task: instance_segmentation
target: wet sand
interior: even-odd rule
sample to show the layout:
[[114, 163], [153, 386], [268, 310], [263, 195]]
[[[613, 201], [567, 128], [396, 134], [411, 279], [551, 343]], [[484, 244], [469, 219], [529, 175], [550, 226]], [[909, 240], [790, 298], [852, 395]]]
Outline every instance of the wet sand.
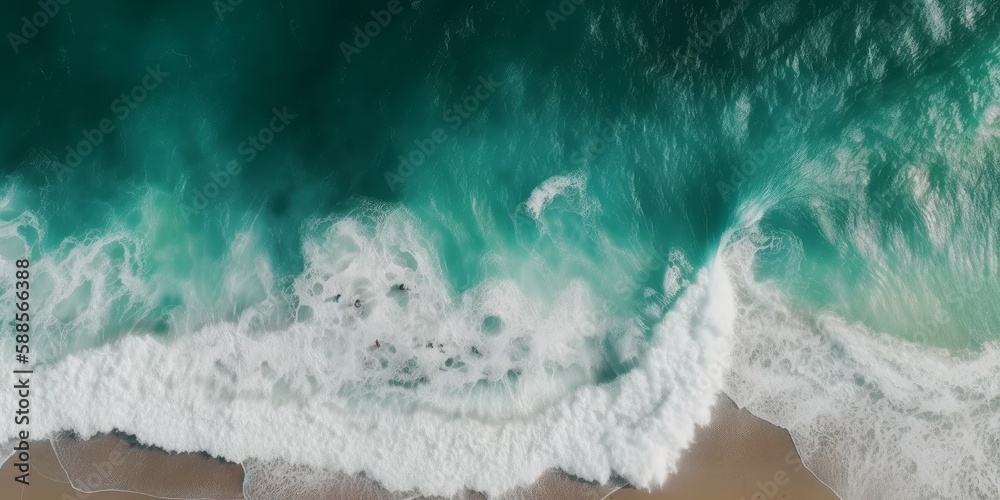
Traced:
[[[10, 458], [0, 470], [0, 498], [31, 500], [123, 500], [160, 498], [211, 498], [221, 500], [242, 499], [243, 470], [241, 466], [227, 463], [196, 453], [175, 454], [131, 444], [125, 439], [115, 436], [101, 436], [88, 440], [58, 439], [58, 455], [49, 441], [31, 442], [31, 469], [28, 487], [15, 481], [14, 477], [18, 474]], [[129, 492], [133, 489], [140, 489], [154, 496]], [[74, 478], [71, 485], [69, 475]]]
[[[788, 433], [738, 408], [723, 395], [715, 407], [711, 425], [697, 430], [694, 445], [684, 454], [677, 473], [664, 488], [651, 492], [585, 483], [554, 471], [547, 474], [536, 483], [518, 492], [522, 498], [606, 500], [761, 500], [780, 499], [837, 500], [836, 496], [801, 464]], [[58, 457], [48, 441], [32, 443], [32, 469], [29, 487], [15, 482], [14, 459], [8, 460], [0, 470], [0, 498], [31, 500], [125, 500], [159, 498], [210, 498], [224, 500], [243, 498], [243, 467], [200, 454], [171, 454], [157, 449], [137, 446], [120, 436], [102, 436], [84, 441], [62, 439], [57, 443]], [[293, 498], [324, 499], [373, 499], [395, 497], [365, 479], [351, 478], [330, 487], [301, 491]], [[129, 489], [135, 485], [154, 496], [118, 491], [100, 491]], [[74, 484], [87, 491], [101, 492], [89, 494], [72, 489], [65, 470], [74, 477]], [[484, 498], [469, 491], [463, 498]]]
[[667, 486], [661, 490], [651, 493], [629, 490], [619, 490], [609, 495], [608, 500], [688, 500], [692, 499], [731, 500], [838, 500], [837, 496], [802, 465], [788, 432], [754, 416], [744, 409], [738, 409], [730, 399], [723, 396], [714, 407], [712, 424], [696, 431], [695, 442], [684, 455], [678, 467], [679, 472], [669, 480]]

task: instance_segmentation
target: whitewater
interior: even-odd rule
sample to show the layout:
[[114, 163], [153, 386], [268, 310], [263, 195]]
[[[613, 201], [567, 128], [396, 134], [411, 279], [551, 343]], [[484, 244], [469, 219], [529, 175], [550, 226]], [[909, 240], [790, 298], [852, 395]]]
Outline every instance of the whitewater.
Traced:
[[[70, 429], [83, 438], [119, 430], [171, 451], [202, 451], [240, 463], [267, 462], [262, 498], [288, 492], [287, 475], [306, 477], [295, 466], [365, 475], [390, 489], [448, 496], [468, 488], [497, 497], [534, 481], [548, 469], [557, 468], [585, 480], [607, 482], [617, 475], [638, 487], [655, 487], [667, 479], [698, 425], [706, 425], [717, 391], [791, 431], [804, 461], [846, 498], [892, 497], [894, 492], [955, 498], [985, 498], [997, 490], [995, 467], [1000, 359], [995, 344], [962, 358], [938, 348], [920, 347], [871, 332], [829, 314], [807, 320], [790, 309], [780, 291], [753, 278], [752, 263], [765, 238], [755, 224], [727, 234], [716, 256], [696, 272], [646, 339], [631, 320], [605, 315], [584, 283], [572, 283], [540, 305], [512, 282], [485, 282], [458, 296], [450, 292], [408, 213], [383, 207], [370, 231], [351, 218], [317, 221], [324, 239], [306, 245], [307, 266], [290, 290], [296, 306], [294, 318], [280, 321], [274, 305], [289, 298], [268, 297], [241, 312], [238, 321], [207, 324], [168, 342], [149, 335], [128, 335], [115, 343], [82, 350], [37, 368], [34, 436], [53, 436]], [[84, 243], [62, 260], [44, 259], [35, 264], [37, 281], [49, 284], [39, 317], [59, 317], [58, 310], [91, 310], [73, 320], [78, 325], [100, 324], [107, 312], [80, 303], [80, 283], [100, 297], [103, 276], [120, 271], [100, 265], [100, 254], [125, 243], [126, 236], [114, 235]], [[637, 359], [631, 370], [608, 382], [596, 383], [601, 354], [587, 344], [610, 332], [627, 332], [618, 339]], [[267, 292], [271, 274], [262, 260], [255, 267], [230, 270], [223, 286], [233, 298]], [[334, 291], [364, 300], [363, 311], [331, 301]], [[405, 297], [389, 289], [397, 282], [407, 283], [413, 292]], [[5, 242], [16, 241], [15, 224], [5, 223]], [[4, 435], [12, 439], [15, 428], [5, 421]], [[674, 266], [666, 277], [692, 271]], [[38, 220], [28, 214], [15, 220], [23, 224]], [[231, 262], [253, 261], [236, 252]]]
[[[401, 497], [481, 491], [493, 498], [515, 498], [547, 471], [557, 469], [582, 480], [652, 489], [668, 480], [720, 394], [790, 433], [804, 464], [843, 499], [1000, 499], [1000, 14], [990, 1], [850, 2], [833, 5], [787, 0], [704, 6], [666, 0], [634, 5], [584, 4], [555, 25], [535, 1], [437, 7], [433, 2], [412, 3], [346, 62], [336, 47], [371, 19], [369, 5], [332, 2], [245, 3], [221, 19], [191, 2], [67, 9], [4, 66], [18, 77], [1, 81], [0, 172], [0, 306], [15, 303], [15, 260], [31, 260], [32, 438], [55, 440], [117, 432], [168, 451], [203, 452], [244, 466], [248, 499], [295, 498], [330, 482], [364, 476]], [[75, 147], [148, 66], [170, 74], [76, 166], [61, 170], [67, 147]], [[270, 140], [246, 163], [239, 146], [263, 129]], [[11, 446], [19, 427], [0, 418], [0, 441]], [[409, 154], [422, 158], [387, 184]], [[276, 130], [273, 109], [296, 116]], [[24, 16], [12, 3], [0, 7], [4, 19]], [[12, 391], [0, 391], [0, 406], [17, 405]], [[0, 353], [14, 351], [14, 337], [2, 335]], [[477, 96], [481, 77], [498, 84]], [[687, 50], [697, 37], [710, 42], [700, 51]], [[182, 211], [198, 192], [198, 212]]]
[[[592, 312], [599, 308], [583, 285], [572, 284], [539, 306], [510, 282], [485, 283], [457, 297], [450, 296], [439, 273], [400, 212], [389, 211], [368, 236], [350, 218], [330, 224], [324, 241], [306, 247], [307, 269], [291, 290], [298, 304], [294, 323], [266, 329], [269, 299], [242, 314], [240, 322], [211, 324], [168, 342], [145, 335], [128, 335], [115, 344], [88, 349], [37, 370], [35, 412], [44, 416], [30, 427], [37, 436], [53, 436], [68, 428], [84, 438], [117, 430], [169, 450], [201, 450], [239, 463], [250, 459], [278, 461], [355, 474], [362, 472], [391, 490], [450, 495], [469, 487], [495, 496], [530, 483], [552, 467], [585, 479], [608, 482], [616, 472], [635, 485], [662, 484], [691, 439], [696, 424], [705, 424], [721, 382], [732, 331], [733, 307], [729, 281], [719, 262], [702, 271], [656, 328], [634, 368], [608, 384], [594, 385], [595, 354], [586, 343], [608, 331], [628, 331], [628, 319], [606, 319]], [[43, 260], [36, 264], [38, 280], [57, 279], [52, 290], [66, 290], [83, 280], [48, 265], [73, 265]], [[253, 283], [267, 283], [267, 269], [259, 269], [252, 275], [232, 272], [233, 294], [252, 293]], [[332, 290], [364, 300], [363, 313], [350, 305], [336, 309]], [[91, 256], [117, 240], [109, 237], [77, 250]], [[403, 281], [414, 291], [401, 302], [389, 285]], [[72, 292], [53, 302], [56, 309], [73, 299]], [[494, 331], [482, 331], [487, 319], [497, 318]]]

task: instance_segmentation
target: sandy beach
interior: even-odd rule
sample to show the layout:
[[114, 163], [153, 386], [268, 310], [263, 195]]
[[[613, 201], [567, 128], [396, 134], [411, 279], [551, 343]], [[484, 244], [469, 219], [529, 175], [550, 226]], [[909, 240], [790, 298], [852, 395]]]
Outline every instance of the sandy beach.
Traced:
[[[724, 395], [714, 408], [712, 424], [697, 430], [695, 442], [682, 459], [678, 472], [663, 489], [650, 492], [588, 484], [553, 471], [520, 492], [526, 498], [552, 499], [665, 500], [756, 500], [781, 499], [836, 500], [836, 496], [801, 464], [788, 433], [738, 408]], [[102, 436], [84, 441], [60, 440], [58, 457], [48, 441], [32, 443], [32, 473], [29, 487], [15, 482], [13, 460], [9, 460], [2, 466], [0, 494], [3, 498], [27, 500], [121, 500], [158, 498], [209, 498], [225, 500], [242, 498], [243, 467], [199, 454], [171, 454], [155, 449], [132, 445], [122, 437]], [[356, 480], [304, 493], [297, 498], [377, 499], [384, 496], [378, 487], [363, 480]], [[126, 492], [100, 490], [127, 490], [136, 485], [155, 496]], [[71, 488], [66, 471], [76, 478], [74, 484], [86, 491], [100, 491], [90, 494]], [[470, 491], [466, 498], [483, 498]]]
[[[8, 460], [0, 471], [1, 480], [0, 494], [2, 498], [74, 500], [78, 499], [115, 500], [162, 498], [210, 498], [220, 500], [242, 499], [243, 468], [238, 465], [225, 463], [200, 454], [169, 454], [159, 450], [130, 445], [125, 439], [114, 436], [101, 436], [84, 441], [66, 439], [58, 440], [58, 458], [50, 441], [38, 441], [31, 444], [31, 464], [30, 485], [24, 486], [13, 479], [16, 474], [12, 460]], [[135, 488], [154, 495], [150, 496], [130, 492]], [[67, 471], [75, 478], [71, 487]]]
[[729, 398], [721, 396], [713, 411], [713, 419], [710, 425], [697, 430], [694, 444], [687, 450], [679, 465], [679, 471], [662, 490], [651, 493], [632, 490], [619, 490], [609, 495], [608, 500], [638, 500], [642, 499], [671, 500], [707, 499], [718, 500], [766, 500], [774, 498], [786, 500], [837, 500], [837, 496], [802, 465], [788, 432], [756, 417], [744, 409], [739, 409]]

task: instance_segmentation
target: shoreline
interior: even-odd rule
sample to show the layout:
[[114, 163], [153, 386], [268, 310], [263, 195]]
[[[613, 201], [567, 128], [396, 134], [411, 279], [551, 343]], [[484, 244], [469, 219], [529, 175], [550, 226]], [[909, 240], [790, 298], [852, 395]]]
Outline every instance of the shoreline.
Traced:
[[[752, 415], [748, 410], [738, 408], [727, 396], [719, 394], [709, 425], [697, 428], [694, 442], [683, 454], [677, 471], [663, 487], [650, 492], [627, 487], [594, 484], [574, 479], [554, 470], [546, 473], [535, 483], [518, 491], [526, 498], [583, 498], [595, 500], [664, 500], [697, 499], [768, 500], [772, 498], [809, 498], [813, 500], [839, 500], [835, 494], [802, 464], [788, 432]], [[31, 485], [24, 486], [14, 481], [13, 455], [8, 457], [0, 470], [0, 496], [25, 500], [110, 500], [189, 499], [237, 500], [244, 498], [246, 475], [243, 465], [230, 463], [201, 453], [169, 453], [154, 447], [136, 446], [123, 436], [102, 435], [86, 440], [60, 438], [55, 450], [49, 441], [32, 441]], [[336, 498], [376, 498], [389, 493], [370, 481], [353, 478], [313, 490], [299, 498], [330, 498], [336, 491]], [[76, 479], [71, 485], [66, 470]]]
[[724, 500], [768, 500], [775, 498], [822, 500], [840, 500], [836, 494], [803, 464], [788, 431], [755, 416], [744, 408], [739, 408], [724, 393], [715, 404], [710, 425], [696, 429], [694, 442], [684, 453], [678, 465], [678, 472], [672, 476], [664, 487], [653, 492], [624, 488], [611, 493], [604, 500], [680, 500], [701, 499]]

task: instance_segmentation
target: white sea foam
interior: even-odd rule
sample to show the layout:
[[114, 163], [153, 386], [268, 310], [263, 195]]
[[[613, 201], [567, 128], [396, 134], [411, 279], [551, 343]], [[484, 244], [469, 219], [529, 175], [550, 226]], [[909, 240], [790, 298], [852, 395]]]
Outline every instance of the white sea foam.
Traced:
[[[176, 274], [171, 267], [176, 256], [150, 243], [148, 237], [112, 222], [104, 233], [93, 232], [81, 237], [70, 237], [61, 241], [59, 248], [43, 252], [37, 248], [48, 230], [30, 208], [30, 201], [17, 198], [19, 190], [11, 188], [0, 201], [0, 234], [0, 256], [5, 257], [0, 265], [0, 299], [13, 304], [14, 259], [30, 258], [32, 329], [31, 346], [34, 362], [49, 363], [70, 352], [89, 348], [121, 335], [155, 331], [157, 320], [181, 330], [199, 326], [208, 318], [234, 318], [259, 325], [269, 323], [261, 317], [273, 318], [276, 305], [272, 290], [274, 285], [267, 261], [253, 246], [249, 233], [236, 234], [224, 258], [229, 264], [225, 270], [211, 270], [215, 275], [194, 271]], [[146, 220], [156, 220], [156, 209], [149, 201], [156, 194], [147, 192], [139, 204]], [[157, 312], [158, 305], [171, 300], [188, 306], [182, 315]], [[211, 304], [203, 301], [206, 287], [220, 287]], [[212, 264], [198, 263], [203, 269]]]
[[587, 182], [587, 175], [580, 173], [573, 173], [571, 174], [551, 177], [533, 190], [525, 204], [527, 211], [535, 220], [539, 220], [543, 211], [548, 204], [554, 200], [557, 196], [562, 195], [569, 189], [575, 189], [577, 195], [582, 197], [585, 191]]
[[[664, 290], [684, 289], [632, 371], [607, 384], [594, 385], [593, 370], [601, 359], [591, 342], [630, 324], [624, 319], [604, 318], [585, 283], [572, 283], [541, 303], [510, 281], [487, 282], [454, 296], [413, 220], [402, 211], [371, 217], [373, 225], [350, 219], [317, 223], [321, 236], [306, 243], [306, 270], [293, 284], [298, 309], [289, 325], [269, 322], [276, 308], [267, 267], [253, 261], [248, 240], [230, 247], [234, 270], [222, 286], [229, 298], [258, 295], [235, 317], [170, 341], [131, 334], [115, 344], [76, 353], [54, 365], [40, 367], [34, 379], [33, 410], [32, 436], [39, 437], [70, 429], [84, 436], [118, 429], [171, 451], [204, 451], [247, 464], [288, 464], [272, 478], [326, 481], [338, 475], [321, 471], [362, 472], [392, 490], [448, 495], [469, 488], [497, 495], [530, 482], [554, 466], [585, 479], [608, 481], [614, 472], [640, 487], [660, 483], [672, 472], [697, 423], [703, 423], [729, 365], [730, 326], [735, 317], [738, 339], [725, 389], [737, 403], [790, 431], [806, 463], [845, 498], [996, 498], [999, 490], [1000, 428], [994, 416], [1000, 408], [1000, 348], [994, 344], [962, 358], [888, 338], [826, 314], [812, 319], [786, 307], [787, 298], [770, 284], [755, 282], [751, 269], [758, 246], [754, 237], [724, 238], [725, 254], [688, 284], [681, 265], [668, 268]], [[69, 283], [106, 266], [93, 249], [117, 240], [96, 238], [67, 249], [61, 261], [47, 264]], [[0, 435], [11, 439], [15, 430], [7, 420], [0, 425]], [[88, 325], [87, 315], [108, 313], [88, 307], [77, 325]], [[2, 404], [14, 405], [9, 392], [0, 394]], [[410, 292], [390, 290], [403, 282]]]
[[14, 304], [14, 260], [30, 258], [32, 328], [32, 356], [35, 361], [46, 361], [68, 351], [93, 345], [99, 333], [108, 325], [113, 307], [148, 295], [148, 285], [137, 279], [135, 271], [141, 266], [135, 259], [139, 238], [115, 233], [104, 236], [89, 236], [82, 240], [66, 239], [58, 250], [48, 255], [38, 255], [36, 248], [39, 241], [45, 238], [46, 228], [32, 211], [27, 209], [31, 202], [20, 197], [24, 191], [11, 186], [0, 202], [0, 254], [3, 258], [3, 274], [0, 278], [0, 299], [10, 304]]
[[[697, 274], [663, 319], [634, 369], [605, 384], [593, 384], [601, 353], [595, 346], [608, 331], [629, 326], [595, 314], [600, 309], [585, 284], [575, 282], [550, 294], [550, 301], [531, 299], [513, 282], [486, 282], [458, 296], [451, 292], [432, 256], [433, 249], [404, 212], [393, 212], [368, 225], [349, 219], [317, 224], [321, 234], [305, 246], [306, 269], [292, 286], [298, 310], [288, 325], [260, 326], [273, 309], [272, 297], [249, 306], [233, 321], [222, 321], [169, 340], [146, 335], [127, 335], [116, 343], [74, 353], [52, 366], [39, 366], [34, 378], [33, 407], [32, 436], [37, 438], [70, 429], [85, 437], [116, 429], [135, 435], [140, 441], [176, 451], [203, 451], [238, 462], [284, 463], [352, 474], [362, 472], [391, 490], [450, 495], [468, 488], [496, 496], [531, 482], [553, 467], [585, 479], [606, 482], [616, 473], [637, 487], [662, 484], [693, 437], [696, 423], [706, 423], [725, 369], [733, 312], [727, 274], [718, 262]], [[10, 440], [16, 430], [7, 419], [0, 426], [0, 436]], [[13, 405], [9, 391], [0, 393], [0, 404]], [[396, 283], [406, 283], [410, 292], [392, 291]]]
[[758, 246], [752, 234], [737, 241], [725, 251], [737, 302], [732, 371], [727, 377], [726, 392], [738, 405], [789, 430], [805, 464], [844, 498], [927, 499], [946, 498], [991, 499], [1000, 497], [1000, 345], [988, 343], [982, 351], [959, 357], [944, 350], [918, 346], [874, 332], [826, 313], [814, 317], [787, 307], [789, 298], [769, 283], [756, 282], [751, 269]]

